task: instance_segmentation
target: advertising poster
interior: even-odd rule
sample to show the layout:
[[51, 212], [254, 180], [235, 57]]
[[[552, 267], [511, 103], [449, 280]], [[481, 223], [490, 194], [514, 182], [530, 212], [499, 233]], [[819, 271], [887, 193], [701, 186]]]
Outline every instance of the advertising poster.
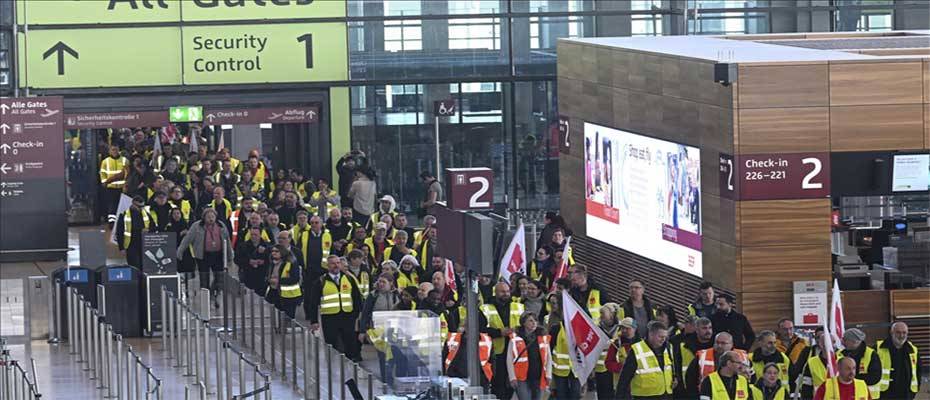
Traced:
[[700, 161], [699, 149], [681, 144], [665, 141], [593, 124], [585, 123], [584, 131], [586, 219], [588, 236], [697, 276], [702, 276]]

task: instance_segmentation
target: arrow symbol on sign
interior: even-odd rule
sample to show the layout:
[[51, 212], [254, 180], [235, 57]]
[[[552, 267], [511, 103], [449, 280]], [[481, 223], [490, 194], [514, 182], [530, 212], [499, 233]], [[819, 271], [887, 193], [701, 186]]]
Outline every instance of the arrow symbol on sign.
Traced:
[[181, 109], [175, 109], [173, 113], [175, 119], [180, 119], [183, 117], [184, 113]]
[[213, 114], [208, 114], [207, 117], [208, 121], [212, 123], [215, 117], [215, 115]]
[[10, 128], [7, 124], [4, 124], [0, 125], [0, 131], [2, 131], [2, 134], [5, 135], [7, 134], [7, 130]]
[[6, 104], [0, 104], [0, 114], [1, 112], [4, 116], [10, 107], [10, 106]]
[[60, 41], [53, 46], [43, 54], [43, 60], [47, 59], [53, 54], [57, 54], [57, 59], [58, 75], [64, 75], [64, 53], [66, 52], [76, 59], [79, 59], [79, 53], [72, 48]]
[[7, 174], [11, 167], [8, 167], [6, 163], [2, 163], [4, 164], [0, 165], [0, 172], [4, 173], [2, 174]]
[[308, 118], [312, 120], [316, 118], [316, 112], [311, 110], [307, 112]]
[[4, 155], [7, 154], [8, 150], [11, 148], [9, 144], [3, 143], [5, 144], [0, 145], [0, 149], [2, 149]]

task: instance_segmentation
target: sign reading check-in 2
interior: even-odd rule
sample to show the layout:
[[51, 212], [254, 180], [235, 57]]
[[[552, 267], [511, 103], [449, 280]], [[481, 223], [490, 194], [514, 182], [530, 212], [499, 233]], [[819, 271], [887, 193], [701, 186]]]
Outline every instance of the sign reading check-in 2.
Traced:
[[828, 152], [816, 153], [741, 154], [736, 156], [720, 153], [719, 158], [719, 189], [721, 197], [736, 200], [765, 200], [826, 198], [830, 196], [830, 156]]
[[345, 0], [185, 0], [88, 0], [64, 2], [20, 1], [18, 5], [18, 21], [30, 24], [29, 33], [20, 33], [18, 40], [23, 59], [20, 66], [22, 86], [37, 88], [73, 88], [312, 82], [342, 81], [348, 78], [346, 23], [342, 22], [302, 22], [314, 18], [337, 18], [345, 16]]

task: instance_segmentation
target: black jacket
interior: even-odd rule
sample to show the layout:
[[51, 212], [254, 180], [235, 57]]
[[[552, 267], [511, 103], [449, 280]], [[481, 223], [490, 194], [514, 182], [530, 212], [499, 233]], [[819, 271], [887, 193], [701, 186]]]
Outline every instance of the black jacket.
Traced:
[[748, 351], [750, 347], [755, 341], [755, 334], [747, 318], [742, 314], [732, 310], [728, 313], [724, 313], [718, 310], [710, 317], [715, 334], [722, 332], [729, 332], [733, 337], [733, 344], [735, 349], [740, 349]]
[[[609, 300], [606, 291], [600, 288], [596, 283], [589, 279], [586, 291], [573, 287], [572, 287], [569, 292], [571, 296], [582, 308], [590, 317], [591, 313], [588, 307], [588, 300], [590, 293], [594, 290], [598, 290], [600, 293], [600, 306], [610, 301]], [[596, 324], [599, 321], [595, 321]]]
[[[857, 372], [856, 379], [864, 380], [867, 385], [876, 385], [881, 380], [882, 368], [877, 352], [873, 351], [869, 363], [868, 369], [865, 374]], [[856, 360], [857, 371], [862, 371], [858, 366], [862, 364], [863, 360], [862, 359], [865, 353], [866, 345], [864, 341], [856, 351], [849, 351], [849, 349], [844, 349], [837, 352], [838, 357], [841, 354], [846, 357], [850, 357]]]

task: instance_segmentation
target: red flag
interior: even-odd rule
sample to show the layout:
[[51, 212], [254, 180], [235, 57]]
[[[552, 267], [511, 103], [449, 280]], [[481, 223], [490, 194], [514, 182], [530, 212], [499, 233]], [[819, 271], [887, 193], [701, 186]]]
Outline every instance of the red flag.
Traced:
[[566, 239], [563, 249], [563, 254], [561, 262], [557, 267], [555, 272], [550, 291], [556, 291], [556, 280], [563, 278], [567, 275], [568, 263], [570, 248], [569, 246], [571, 238], [569, 235]]
[[446, 283], [453, 291], [457, 291], [457, 285], [455, 279], [455, 274], [454, 270], [453, 263], [450, 259], [445, 259], [444, 268], [444, 272]]
[[571, 297], [566, 290], [562, 293], [563, 309], [563, 314], [567, 323], [564, 327], [563, 332], [566, 336], [569, 354], [574, 374], [583, 384], [588, 378], [593, 371], [602, 352], [609, 344], [609, 339], [592, 320]]
[[827, 378], [829, 378], [837, 376], [838, 368], [835, 352], [834, 345], [832, 340], [831, 333], [826, 325], [825, 327], [825, 331], [823, 335], [824, 343], [820, 344], [821, 348], [821, 351], [826, 352], [826, 357], [828, 361], [827, 366]]
[[499, 269], [499, 277], [508, 282], [512, 274], [518, 272], [524, 274], [526, 273], [525, 240], [525, 229], [523, 224], [520, 224], [503, 257]]

